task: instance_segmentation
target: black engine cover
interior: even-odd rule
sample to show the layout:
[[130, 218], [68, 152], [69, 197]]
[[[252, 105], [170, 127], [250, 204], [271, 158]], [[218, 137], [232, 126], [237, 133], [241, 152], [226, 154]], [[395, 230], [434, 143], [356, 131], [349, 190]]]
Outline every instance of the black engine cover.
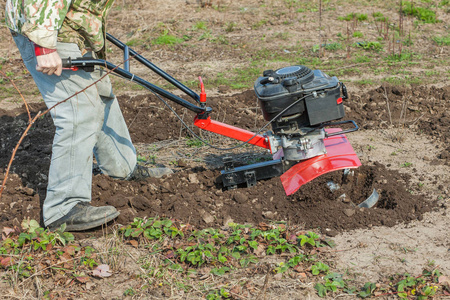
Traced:
[[292, 117], [296, 119], [298, 125], [303, 126], [312, 126], [339, 119], [344, 117], [344, 109], [341, 96], [341, 85], [339, 81], [336, 77], [331, 77], [319, 70], [311, 70], [304, 66], [291, 66], [274, 71], [270, 70], [264, 72], [263, 77], [259, 77], [255, 83], [254, 89], [259, 101], [265, 120], [269, 121], [279, 114], [290, 105], [302, 97], [306, 97], [281, 114], [279, 119]]

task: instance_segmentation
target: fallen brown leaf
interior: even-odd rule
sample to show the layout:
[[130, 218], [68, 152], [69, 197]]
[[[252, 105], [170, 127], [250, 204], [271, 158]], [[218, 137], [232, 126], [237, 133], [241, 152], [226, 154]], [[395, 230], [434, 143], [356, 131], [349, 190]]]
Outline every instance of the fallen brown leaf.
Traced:
[[109, 277], [113, 274], [109, 272], [111, 271], [110, 270], [109, 265], [104, 264], [97, 266], [97, 267], [93, 272], [93, 276], [102, 277], [102, 278], [107, 277]]
[[442, 276], [444, 275], [440, 276], [438, 280], [439, 284], [445, 285], [449, 285], [450, 287], [450, 278], [446, 276]]

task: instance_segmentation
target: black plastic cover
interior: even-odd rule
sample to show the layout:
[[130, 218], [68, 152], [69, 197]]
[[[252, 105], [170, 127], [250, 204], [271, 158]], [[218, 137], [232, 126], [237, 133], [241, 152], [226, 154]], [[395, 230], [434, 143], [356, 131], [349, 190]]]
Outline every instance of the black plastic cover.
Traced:
[[[266, 77], [259, 77], [254, 86], [255, 92], [258, 98], [264, 117], [267, 121], [271, 120], [289, 106], [299, 99], [305, 96], [305, 99], [300, 101], [281, 115], [283, 117], [306, 113], [310, 123], [304, 125], [315, 125], [344, 117], [344, 108], [342, 104], [337, 101], [340, 97], [340, 81], [335, 77], [331, 77], [320, 70], [315, 70], [307, 73], [309, 69], [303, 66], [293, 66], [273, 71], [265, 71]], [[299, 77], [298, 73], [302, 74]], [[290, 73], [288, 71], [295, 71]]]

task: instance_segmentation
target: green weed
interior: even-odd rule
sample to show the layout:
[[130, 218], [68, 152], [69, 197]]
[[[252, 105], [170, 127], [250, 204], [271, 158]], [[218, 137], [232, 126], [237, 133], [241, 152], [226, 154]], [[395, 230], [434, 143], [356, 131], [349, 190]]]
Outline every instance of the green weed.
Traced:
[[168, 30], [166, 28], [162, 34], [152, 41], [152, 44], [157, 45], [172, 45], [179, 44], [185, 41], [184, 40], [184, 39], [168, 34]]
[[358, 80], [354, 82], [361, 85], [373, 85], [374, 83], [375, 82], [370, 79], [361, 79], [363, 80]]
[[198, 21], [197, 23], [192, 26], [192, 30], [196, 31], [197, 30], [206, 30], [208, 29], [206, 23], [203, 21]]
[[439, 21], [436, 19], [436, 15], [435, 12], [429, 9], [417, 6], [408, 1], [404, 1], [406, 2], [403, 2], [403, 6], [402, 10], [406, 15], [410, 15], [414, 16], [421, 21], [425, 22], [426, 23], [436, 23]]
[[193, 147], [198, 148], [203, 146], [203, 142], [200, 140], [196, 138], [187, 138], [186, 141], [186, 145], [189, 147]]
[[354, 31], [356, 32], [353, 32], [353, 37], [358, 38], [362, 38], [364, 36], [362, 32], [358, 31]]
[[435, 36], [432, 39], [437, 45], [442, 46], [450, 46], [450, 35], [446, 35], [448, 36], [441, 36], [443, 37]]
[[356, 47], [361, 48], [365, 50], [375, 51], [378, 52], [382, 50], [383, 48], [382, 44], [379, 42], [365, 41], [363, 42], [359, 42], [353, 45]]
[[372, 15], [376, 22], [385, 22], [389, 19], [388, 18], [384, 16], [381, 12], [374, 12]]
[[350, 13], [344, 17], [338, 17], [338, 20], [349, 21], [356, 20], [360, 21], [364, 21], [368, 19], [367, 14]]
[[228, 22], [226, 25], [225, 31], [228, 33], [233, 32], [235, 30], [236, 24], [235, 22]]

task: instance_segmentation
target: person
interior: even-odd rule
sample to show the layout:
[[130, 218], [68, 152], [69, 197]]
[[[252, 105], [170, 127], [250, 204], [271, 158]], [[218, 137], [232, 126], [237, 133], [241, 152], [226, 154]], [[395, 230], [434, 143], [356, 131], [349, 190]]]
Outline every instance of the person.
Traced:
[[[105, 19], [113, 3], [111, 0], [29, 0], [24, 5], [22, 0], [6, 0], [6, 23], [19, 50], [24, 63], [34, 80], [48, 108], [80, 91], [76, 96], [58, 105], [50, 111], [56, 129], [53, 143], [46, 198], [43, 204], [43, 224], [51, 230], [55, 230], [65, 223], [67, 231], [78, 231], [90, 229], [105, 224], [118, 216], [119, 212], [112, 206], [94, 207], [90, 205], [91, 197], [93, 154], [103, 173], [116, 179], [139, 180], [150, 176], [157, 177], [172, 173], [170, 168], [147, 168], [137, 165], [136, 151], [131, 141], [129, 132], [111, 85], [109, 77], [102, 78], [105, 74], [105, 70], [99, 69], [89, 73], [82, 70], [63, 70], [61, 58], [74, 58], [85, 57], [105, 58]], [[100, 79], [96, 84], [85, 89]]]

